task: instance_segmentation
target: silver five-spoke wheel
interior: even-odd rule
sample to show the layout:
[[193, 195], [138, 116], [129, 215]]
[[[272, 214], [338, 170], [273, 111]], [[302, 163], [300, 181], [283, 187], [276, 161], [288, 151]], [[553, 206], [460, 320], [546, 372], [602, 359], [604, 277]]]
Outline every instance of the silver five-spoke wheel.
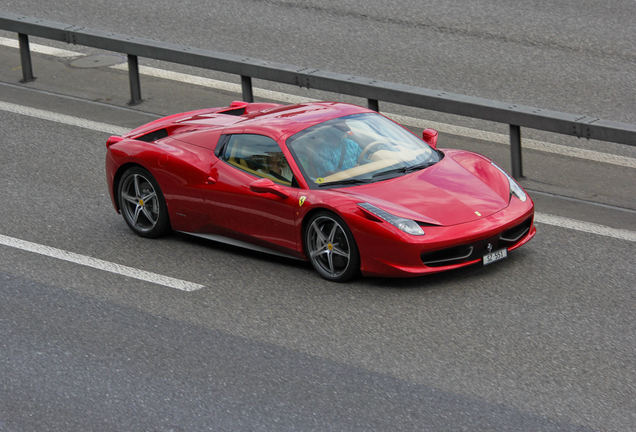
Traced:
[[132, 230], [139, 235], [146, 237], [156, 237], [166, 232], [168, 226], [167, 211], [163, 197], [156, 181], [149, 172], [144, 169], [138, 167], [134, 167], [125, 172], [120, 181], [119, 194], [119, 203], [123, 217]]
[[306, 250], [311, 263], [320, 274], [327, 279], [334, 281], [345, 281], [354, 276], [359, 271], [359, 260], [357, 247], [350, 231], [342, 219], [333, 214], [323, 212], [313, 216], [308, 223], [305, 232]]

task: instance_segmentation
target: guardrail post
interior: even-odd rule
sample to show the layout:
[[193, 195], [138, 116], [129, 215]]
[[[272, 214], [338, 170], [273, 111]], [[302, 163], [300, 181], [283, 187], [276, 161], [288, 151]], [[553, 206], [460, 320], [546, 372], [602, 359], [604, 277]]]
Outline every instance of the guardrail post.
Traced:
[[129, 75], [130, 87], [131, 99], [128, 105], [136, 105], [142, 102], [140, 84], [140, 79], [138, 61], [138, 57], [135, 55], [128, 54], [128, 63]]
[[379, 112], [379, 101], [375, 99], [368, 99], [368, 108], [377, 112]]
[[21, 60], [21, 64], [23, 76], [22, 83], [30, 82], [35, 80], [35, 77], [33, 75], [32, 66], [29, 43], [27, 34], [22, 34], [18, 34]]
[[518, 179], [523, 178], [522, 164], [521, 141], [521, 131], [520, 126], [510, 125], [510, 133], [511, 155], [511, 162], [512, 174], [513, 178]]
[[252, 82], [251, 77], [247, 76], [241, 76], [241, 80], [243, 99], [244, 102], [248, 102], [250, 103], [254, 102], [253, 93]]

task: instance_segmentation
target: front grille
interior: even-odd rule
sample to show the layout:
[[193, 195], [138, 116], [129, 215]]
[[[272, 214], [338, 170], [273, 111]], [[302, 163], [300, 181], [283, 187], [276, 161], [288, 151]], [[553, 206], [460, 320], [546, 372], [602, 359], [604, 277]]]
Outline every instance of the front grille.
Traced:
[[470, 243], [421, 254], [421, 260], [426, 266], [433, 267], [439, 267], [473, 261], [482, 258], [485, 254], [499, 249], [512, 247], [519, 241], [529, 232], [532, 222], [532, 218], [530, 218], [520, 224], [491, 237]]
[[463, 263], [479, 259], [489, 251], [488, 245], [490, 245], [490, 251], [498, 249], [498, 245], [499, 235], [489, 238], [462, 245], [431, 252], [427, 252], [421, 255], [422, 262], [429, 267], [438, 267]]

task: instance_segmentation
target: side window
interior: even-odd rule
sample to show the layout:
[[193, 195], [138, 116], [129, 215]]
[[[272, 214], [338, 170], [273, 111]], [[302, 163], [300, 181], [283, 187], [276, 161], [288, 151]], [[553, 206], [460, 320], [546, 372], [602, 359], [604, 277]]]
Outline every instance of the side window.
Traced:
[[260, 135], [244, 134], [238, 134], [230, 137], [222, 156], [221, 159], [242, 170], [260, 177], [268, 178], [278, 183], [290, 186], [293, 181], [293, 175], [285, 157], [278, 144], [272, 139], [268, 137]]

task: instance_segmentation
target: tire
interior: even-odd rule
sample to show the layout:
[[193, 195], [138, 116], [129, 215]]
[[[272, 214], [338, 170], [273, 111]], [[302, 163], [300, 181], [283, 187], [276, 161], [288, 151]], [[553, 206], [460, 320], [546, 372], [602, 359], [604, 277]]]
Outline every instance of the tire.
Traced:
[[359, 274], [360, 264], [359, 252], [354, 238], [346, 223], [338, 216], [330, 212], [325, 211], [317, 213], [310, 218], [304, 231], [304, 242], [307, 255], [313, 267], [323, 278], [335, 282], [343, 282], [351, 279]]
[[132, 167], [125, 172], [119, 181], [118, 193], [119, 205], [124, 219], [133, 232], [142, 237], [149, 238], [156, 238], [165, 234], [170, 230], [170, 226], [166, 203], [158, 183], [155, 179], [146, 169], [139, 167]]

